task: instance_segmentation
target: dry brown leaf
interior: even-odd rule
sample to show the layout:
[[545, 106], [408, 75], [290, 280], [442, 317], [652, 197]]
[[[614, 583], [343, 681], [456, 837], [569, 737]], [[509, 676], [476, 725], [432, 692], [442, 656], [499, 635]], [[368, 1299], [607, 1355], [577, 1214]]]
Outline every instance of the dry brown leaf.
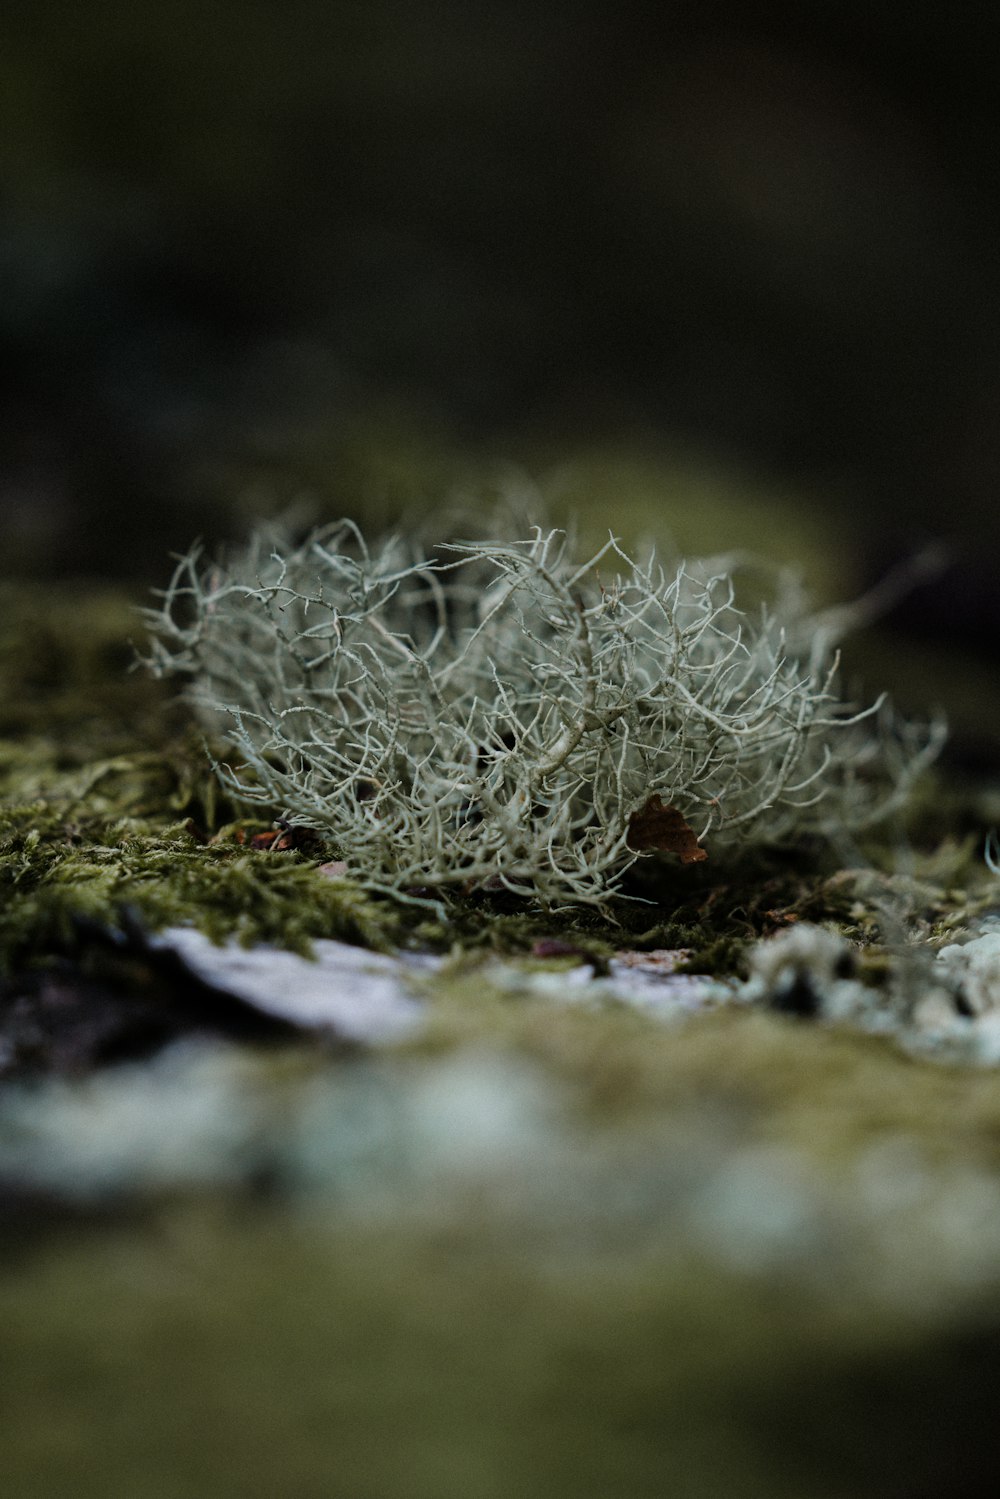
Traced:
[[628, 844], [631, 849], [638, 852], [655, 850], [676, 853], [684, 864], [703, 861], [708, 857], [707, 852], [698, 842], [694, 832], [678, 809], [671, 805], [665, 805], [657, 792], [629, 818]]
[[301, 849], [316, 841], [318, 835], [311, 829], [298, 826], [289, 827], [280, 821], [275, 829], [253, 835], [250, 840], [250, 847], [256, 851], [271, 852], [281, 852], [293, 849]]

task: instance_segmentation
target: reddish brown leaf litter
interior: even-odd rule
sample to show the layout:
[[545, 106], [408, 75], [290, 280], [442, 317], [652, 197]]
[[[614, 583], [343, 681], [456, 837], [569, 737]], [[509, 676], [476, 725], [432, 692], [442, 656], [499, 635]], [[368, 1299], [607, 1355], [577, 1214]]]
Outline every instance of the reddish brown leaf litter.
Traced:
[[664, 804], [660, 795], [654, 792], [641, 809], [633, 813], [629, 821], [628, 844], [633, 851], [663, 851], [677, 854], [683, 864], [701, 862], [708, 857], [707, 852], [699, 843], [693, 830], [676, 807]]
[[692, 950], [687, 948], [680, 949], [654, 949], [646, 952], [627, 949], [619, 950], [615, 955], [616, 961], [627, 968], [644, 971], [656, 975], [669, 975], [675, 973], [678, 967], [688, 961], [692, 955]]
[[275, 852], [282, 852], [294, 849], [301, 849], [317, 842], [318, 835], [309, 828], [294, 826], [289, 827], [280, 821], [276, 828], [253, 835], [250, 841], [250, 847], [258, 851]]

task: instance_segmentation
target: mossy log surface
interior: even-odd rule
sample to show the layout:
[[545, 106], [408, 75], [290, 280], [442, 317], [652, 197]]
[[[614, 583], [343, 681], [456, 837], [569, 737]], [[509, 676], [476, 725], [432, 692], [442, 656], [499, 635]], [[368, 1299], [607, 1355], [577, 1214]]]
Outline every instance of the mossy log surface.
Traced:
[[[750, 942], [805, 918], [862, 942], [865, 981], [878, 985], [896, 919], [919, 944], [941, 945], [990, 906], [976, 797], [932, 788], [912, 816], [905, 877], [893, 866], [898, 848], [867, 848], [852, 871], [823, 849], [778, 850], [741, 863], [651, 869], [616, 918], [550, 916], [486, 896], [455, 903], [445, 921], [369, 898], [349, 881], [350, 850], [253, 848], [254, 824], [218, 797], [197, 732], [155, 684], [130, 669], [131, 601], [113, 594], [5, 589], [0, 596], [0, 966], [0, 1112], [29, 1157], [45, 1120], [88, 1142], [90, 1167], [73, 1181], [5, 1175], [0, 1314], [5, 1325], [8, 1491], [18, 1494], [398, 1496], [402, 1499], [609, 1494], [794, 1498], [991, 1494], [1000, 1465], [991, 1396], [1000, 1332], [1000, 1072], [912, 1059], [887, 1040], [725, 1005], [674, 1025], [620, 1006], [584, 1006], [491, 983], [484, 954], [556, 976], [567, 963], [548, 941], [600, 969], [618, 949], [687, 949], [691, 971], [738, 976]], [[120, 936], [187, 921], [211, 935], [306, 950], [316, 937], [445, 953], [420, 1036], [375, 1058], [286, 1037], [247, 1037], [191, 1019], [194, 997]], [[136, 1147], [112, 1188], [106, 1165], [127, 1137]], [[335, 856], [349, 873], [331, 881], [318, 867]]]

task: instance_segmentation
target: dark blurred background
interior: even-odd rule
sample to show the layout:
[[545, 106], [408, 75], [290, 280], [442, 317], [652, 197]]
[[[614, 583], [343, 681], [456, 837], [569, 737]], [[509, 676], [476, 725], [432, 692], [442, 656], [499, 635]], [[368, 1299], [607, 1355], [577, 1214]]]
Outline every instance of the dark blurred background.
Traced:
[[895, 622], [932, 652], [954, 645], [989, 664], [1000, 638], [994, 556], [998, 539], [1000, 220], [1000, 10], [984, 3], [817, 0], [366, 3], [324, 0], [56, 4], [8, 2], [0, 20], [0, 533], [8, 574], [86, 573], [146, 582], [163, 576], [165, 553], [200, 534], [235, 534], [253, 512], [309, 494], [322, 510], [391, 506], [496, 459], [512, 459], [622, 513], [659, 504], [678, 532], [716, 549], [749, 531], [766, 547], [800, 517], [807, 549], [840, 548], [835, 576], [858, 586], [931, 537], [954, 543], [954, 567], [900, 610]]

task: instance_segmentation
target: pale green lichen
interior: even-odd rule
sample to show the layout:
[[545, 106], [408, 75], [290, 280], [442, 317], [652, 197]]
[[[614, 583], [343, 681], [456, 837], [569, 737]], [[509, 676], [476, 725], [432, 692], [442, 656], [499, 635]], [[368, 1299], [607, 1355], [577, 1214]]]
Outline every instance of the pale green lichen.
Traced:
[[[713, 848], [864, 827], [902, 806], [941, 742], [941, 731], [904, 724], [881, 701], [859, 712], [838, 695], [836, 639], [844, 620], [814, 615], [793, 579], [746, 560], [636, 561], [613, 539], [580, 566], [564, 533], [534, 529], [527, 540], [443, 544], [431, 549], [392, 536], [370, 547], [352, 523], [340, 522], [295, 545], [261, 534], [227, 563], [206, 563], [197, 549], [180, 561], [159, 610], [148, 611], [153, 671], [181, 677], [209, 732], [224, 739], [240, 759], [216, 765], [222, 784], [237, 801], [283, 809], [287, 818], [330, 835], [364, 886], [412, 900], [490, 884], [553, 906], [607, 901], [638, 857], [631, 821], [654, 793], [673, 806]], [[753, 610], [741, 610], [739, 589], [758, 594]]]

